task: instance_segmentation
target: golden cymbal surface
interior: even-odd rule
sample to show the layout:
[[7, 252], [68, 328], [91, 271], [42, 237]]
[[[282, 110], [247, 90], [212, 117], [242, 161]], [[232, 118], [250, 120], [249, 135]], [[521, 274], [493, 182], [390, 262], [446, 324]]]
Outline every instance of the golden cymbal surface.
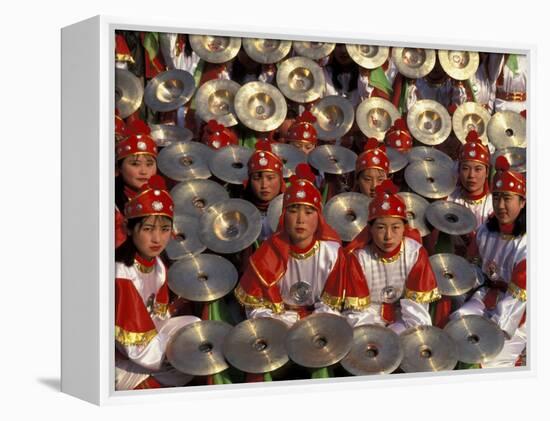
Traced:
[[421, 196], [431, 199], [439, 199], [448, 196], [456, 188], [457, 176], [455, 172], [451, 172], [446, 166], [431, 162], [425, 161], [417, 161], [408, 165], [405, 170], [405, 179], [409, 187], [415, 192]]
[[435, 50], [431, 49], [409, 48], [393, 47], [392, 50], [392, 58], [400, 73], [409, 78], [413, 78], [414, 79], [423, 77], [430, 73], [435, 66], [436, 58]]
[[197, 105], [197, 113], [202, 120], [206, 122], [213, 119], [226, 127], [230, 127], [238, 124], [236, 113], [234, 107], [234, 99], [236, 94], [240, 88], [239, 84], [231, 80], [219, 79], [215, 79], [205, 83], [198, 89], [195, 101]]
[[241, 45], [241, 38], [235, 37], [230, 37], [206, 35], [189, 35], [189, 41], [192, 48], [199, 57], [207, 62], [214, 63], [224, 63], [234, 58], [239, 52]]
[[297, 56], [284, 60], [279, 66], [276, 77], [277, 85], [283, 94], [291, 100], [300, 103], [306, 103], [311, 102], [321, 97], [325, 90], [325, 78], [321, 67], [313, 60], [305, 57]]
[[208, 165], [208, 160], [213, 151], [204, 144], [197, 142], [187, 142], [185, 143], [176, 143], [162, 149], [159, 153], [157, 160], [158, 167], [163, 174], [172, 179], [178, 181], [201, 178], [209, 178], [211, 175]]
[[526, 120], [519, 114], [512, 111], [501, 111], [501, 112], [494, 113], [489, 122], [487, 132], [488, 137], [492, 144], [498, 149], [502, 149], [510, 147], [527, 147], [526, 130]]
[[170, 194], [174, 202], [175, 210], [175, 215], [189, 215], [199, 218], [210, 205], [229, 199], [229, 193], [219, 184], [212, 180], [200, 179], [193, 180], [187, 180], [179, 183], [171, 189]]
[[466, 80], [473, 76], [477, 71], [479, 64], [479, 54], [476, 52], [468, 51], [446, 50], [438, 50], [438, 57], [442, 68], [450, 77], [456, 80]]
[[452, 127], [452, 123], [451, 118], [447, 110], [438, 102], [431, 100], [419, 100], [410, 108], [407, 117], [407, 124], [413, 137], [420, 142], [424, 144], [433, 146], [444, 142], [450, 135]]
[[189, 72], [178, 69], [173, 69], [159, 74], [149, 81], [145, 89], [144, 99], [146, 104], [152, 111], [159, 112], [165, 112], [175, 110], [188, 102], [195, 92], [195, 82], [193, 77]]
[[403, 153], [394, 148], [390, 147], [386, 147], [386, 154], [390, 162], [389, 174], [392, 174], [396, 172], [401, 170], [407, 166], [409, 162], [407, 156]]
[[292, 46], [292, 41], [271, 39], [249, 38], [243, 38], [243, 47], [250, 58], [259, 63], [266, 64], [270, 64], [278, 62], [287, 56]]
[[115, 106], [118, 111], [121, 118], [126, 118], [138, 110], [142, 103], [144, 90], [141, 80], [128, 70], [120, 69], [115, 69]]
[[466, 143], [466, 137], [471, 130], [475, 130], [484, 144], [488, 144], [487, 128], [492, 115], [481, 105], [475, 102], [466, 102], [458, 107], [453, 114], [452, 121], [453, 130], [457, 138], [464, 144]]
[[157, 146], [160, 147], [166, 147], [172, 145], [170, 144], [188, 142], [192, 141], [193, 133], [189, 129], [177, 126], [171, 125], [149, 124], [151, 131], [150, 136], [154, 139]]
[[449, 296], [458, 296], [464, 294], [472, 289], [476, 283], [476, 273], [474, 268], [467, 260], [460, 256], [448, 253], [441, 253], [430, 256], [430, 263], [436, 276], [438, 288], [442, 295]]
[[239, 120], [248, 128], [261, 132], [267, 132], [277, 129], [283, 122], [287, 113], [287, 106], [285, 98], [277, 88], [270, 84], [262, 82], [248, 82], [240, 88], [235, 96], [234, 103], [235, 110]]
[[440, 231], [452, 235], [464, 235], [473, 232], [477, 226], [477, 221], [475, 216], [469, 208], [460, 204], [443, 200], [439, 200], [431, 203], [426, 209], [426, 218], [430, 224]]
[[317, 131], [318, 138], [322, 140], [335, 140], [345, 135], [352, 127], [354, 120], [354, 110], [353, 105], [350, 100], [344, 97], [336, 95], [332, 95], [323, 97], [312, 109], [312, 113], [318, 120], [313, 124]]
[[346, 49], [352, 60], [360, 66], [367, 69], [373, 69], [382, 66], [389, 56], [389, 47], [370, 45], [350, 44], [346, 44]]
[[510, 164], [510, 169], [517, 172], [521, 173], [525, 173], [527, 170], [527, 148], [515, 147], [509, 147], [497, 150], [491, 157], [491, 165], [494, 166], [497, 158], [500, 156], [504, 156]]
[[310, 165], [317, 169], [326, 173], [335, 174], [345, 174], [354, 171], [357, 155], [351, 150], [341, 146], [335, 145], [323, 145], [315, 148], [312, 152], [308, 154], [308, 161]]
[[254, 151], [243, 146], [231, 145], [217, 150], [212, 155], [209, 162], [209, 167], [212, 173], [219, 179], [232, 184], [241, 185], [248, 177], [248, 169], [247, 164]]
[[363, 100], [356, 110], [356, 120], [360, 130], [365, 136], [375, 138], [380, 141], [383, 141], [386, 133], [400, 116], [400, 115], [396, 107], [389, 101], [382, 98], [374, 97]]
[[198, 234], [198, 230], [199, 218], [196, 216], [175, 213], [173, 223], [173, 238], [171, 238], [166, 248], [166, 253], [171, 260], [179, 260], [197, 255], [203, 252], [206, 248], [199, 239]]
[[318, 60], [327, 56], [332, 53], [335, 47], [335, 43], [322, 42], [308, 41], [294, 41], [293, 46], [295, 53], [299, 56], [307, 57], [312, 60]]
[[337, 231], [343, 241], [351, 241], [367, 225], [368, 219], [368, 207], [370, 202], [370, 198], [363, 194], [352, 192], [347, 192], [336, 195], [329, 200], [324, 207], [323, 212], [327, 222], [330, 225]]
[[429, 204], [427, 200], [417, 194], [410, 192], [399, 192], [398, 195], [405, 202], [407, 219], [410, 227], [418, 230], [422, 236], [428, 235], [431, 231], [428, 227], [425, 218], [425, 211]]
[[426, 162], [443, 166], [449, 169], [449, 171], [453, 170], [455, 165], [453, 160], [446, 154], [432, 147], [424, 146], [415, 146], [406, 154], [410, 164], [417, 161]]
[[284, 194], [282, 193], [270, 201], [267, 212], [267, 217], [270, 227], [273, 232], [276, 232], [278, 227], [280, 217], [282, 213], [282, 210]]
[[454, 368], [457, 362], [457, 348], [451, 337], [441, 329], [434, 326], [422, 325], [406, 329], [400, 336], [401, 345], [404, 353], [403, 359], [400, 366], [403, 371], [408, 373], [415, 372], [425, 372], [451, 370]]
[[307, 155], [301, 150], [292, 145], [288, 144], [280, 143], [271, 143], [272, 152], [280, 158], [284, 165], [283, 170], [283, 177], [288, 178], [295, 173], [295, 169], [298, 164], [303, 162], [307, 162]]

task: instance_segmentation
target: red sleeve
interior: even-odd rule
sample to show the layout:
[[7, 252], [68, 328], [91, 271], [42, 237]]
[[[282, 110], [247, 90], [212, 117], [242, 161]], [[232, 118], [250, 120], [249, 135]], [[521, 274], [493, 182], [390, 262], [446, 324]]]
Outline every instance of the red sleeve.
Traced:
[[126, 232], [124, 228], [124, 217], [122, 213], [117, 209], [115, 211], [115, 248], [120, 246], [126, 239]]
[[346, 266], [345, 264], [346, 260], [343, 248], [340, 246], [338, 253], [337, 261], [327, 279], [322, 296], [322, 301], [335, 309], [339, 310], [343, 302], [345, 289]]
[[466, 256], [467, 260], [472, 261], [479, 259], [479, 252], [477, 242], [477, 235], [474, 235], [469, 243], [467, 247], [466, 254]]
[[345, 294], [344, 309], [357, 310], [361, 310], [367, 307], [370, 303], [370, 296], [367, 281], [362, 269], [356, 257], [353, 253], [349, 253], [347, 261], [347, 270]]
[[156, 335], [156, 329], [141, 297], [130, 279], [116, 278], [115, 283], [115, 324], [117, 332], [117, 340], [125, 344], [132, 344], [131, 341], [142, 342], [144, 334], [149, 335], [151, 331]]
[[276, 311], [281, 311], [283, 307], [282, 300], [278, 286], [276, 283], [268, 287], [261, 282], [251, 265], [249, 265], [240, 280], [234, 292], [237, 299], [242, 305], [253, 307], [269, 307]]
[[524, 259], [517, 263], [514, 268], [512, 273], [511, 282], [521, 289], [526, 290], [526, 280], [527, 276], [526, 259]]
[[437, 288], [437, 283], [435, 275], [429, 261], [429, 258], [426, 250], [422, 246], [419, 250], [418, 259], [408, 275], [406, 282], [406, 298], [408, 298], [421, 303], [427, 303], [435, 301], [440, 298], [440, 294]]

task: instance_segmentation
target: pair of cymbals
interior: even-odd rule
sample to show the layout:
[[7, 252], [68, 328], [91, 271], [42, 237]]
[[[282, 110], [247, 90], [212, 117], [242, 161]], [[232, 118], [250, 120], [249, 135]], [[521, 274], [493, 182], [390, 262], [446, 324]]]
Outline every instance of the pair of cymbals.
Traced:
[[467, 260], [460, 256], [453, 254], [445, 253], [441, 253], [430, 256], [430, 264], [436, 277], [438, 288], [442, 295], [449, 296], [459, 296], [469, 291], [475, 286], [477, 278], [475, 269]]
[[452, 127], [451, 117], [445, 107], [436, 101], [424, 99], [416, 101], [413, 106], [409, 109], [407, 116], [407, 125], [413, 137], [420, 142], [427, 145], [437, 145], [443, 143], [450, 135]]
[[392, 50], [392, 59], [401, 74], [409, 78], [414, 79], [423, 77], [430, 73], [434, 67], [436, 62], [436, 57], [435, 50], [431, 49], [393, 47]]
[[115, 69], [115, 106], [119, 113], [119, 116], [124, 119], [131, 115], [138, 110], [142, 103], [144, 90], [141, 80], [128, 70], [122, 69]]
[[507, 159], [510, 164], [511, 170], [521, 173], [525, 173], [527, 170], [527, 148], [515, 147], [509, 147], [497, 150], [491, 157], [491, 165], [495, 165], [496, 160], [499, 156], [503, 156]]
[[166, 147], [172, 145], [170, 144], [188, 142], [192, 141], [193, 133], [189, 129], [177, 126], [171, 125], [149, 124], [151, 131], [150, 136], [154, 139], [157, 146], [160, 147]]
[[386, 154], [390, 162], [389, 174], [392, 174], [403, 169], [408, 165], [409, 161], [406, 155], [394, 148], [390, 147], [386, 147]]
[[296, 166], [300, 163], [307, 162], [307, 155], [301, 150], [292, 145], [280, 143], [272, 143], [271, 146], [273, 153], [280, 158], [284, 165], [283, 170], [283, 177], [288, 178], [294, 174]]
[[315, 148], [312, 152], [308, 154], [308, 160], [309, 164], [318, 170], [330, 174], [345, 174], [354, 171], [357, 155], [351, 150], [341, 146], [335, 145], [323, 145]]
[[200, 240], [198, 236], [199, 218], [196, 216], [185, 214], [175, 214], [173, 222], [173, 232], [174, 236], [167, 245], [166, 250], [168, 257], [172, 260], [176, 260], [188, 258], [202, 253], [206, 248]]
[[323, 58], [331, 54], [335, 47], [335, 43], [320, 42], [310, 41], [293, 41], [293, 49], [297, 56], [301, 56], [306, 57], [312, 60], [318, 60]]
[[442, 68], [450, 77], [456, 80], [467, 80], [475, 74], [479, 65], [479, 56], [478, 52], [450, 50], [438, 50], [438, 57]]
[[331, 141], [342, 137], [350, 130], [353, 124], [355, 116], [354, 107], [350, 100], [344, 97], [336, 95], [332, 95], [323, 97], [312, 109], [312, 113], [318, 120], [313, 124], [317, 132], [317, 137], [321, 140]]
[[238, 124], [237, 117], [234, 106], [234, 100], [237, 93], [241, 86], [235, 81], [223, 79], [215, 79], [205, 83], [198, 89], [195, 100], [197, 107], [197, 113], [202, 120], [207, 122], [213, 119], [226, 127], [230, 127]]
[[289, 99], [295, 102], [302, 103], [309, 103], [321, 97], [325, 90], [325, 77], [322, 68], [312, 59], [300, 56], [296, 56], [285, 60], [279, 66], [276, 77], [277, 85], [283, 94]]
[[233, 290], [238, 280], [238, 274], [236, 269], [232, 263], [223, 257], [211, 254], [200, 254], [200, 255], [181, 260], [173, 264], [168, 271], [168, 284], [171, 290], [180, 296], [190, 301], [199, 302], [210, 302], [222, 298]]
[[363, 100], [356, 110], [356, 119], [358, 127], [365, 136], [375, 138], [380, 141], [384, 140], [386, 132], [391, 128], [395, 121], [397, 119], [401, 117], [396, 107], [389, 101], [385, 99], [376, 97], [372, 97]]
[[191, 98], [195, 91], [195, 82], [193, 77], [189, 72], [178, 69], [172, 69], [159, 74], [149, 81], [145, 89], [144, 98], [146, 104], [152, 111], [159, 112], [166, 112], [175, 110], [187, 103]]
[[367, 225], [368, 219], [368, 207], [370, 202], [370, 198], [363, 194], [352, 192], [337, 194], [327, 202], [323, 209], [323, 213], [328, 224], [336, 230], [343, 241], [352, 241], [362, 230]]
[[426, 372], [452, 370], [458, 361], [457, 347], [450, 335], [443, 330], [434, 326], [424, 325], [409, 328], [400, 335], [400, 340], [403, 351], [403, 357], [400, 366], [403, 371], [408, 373], [417, 372]]
[[494, 113], [489, 122], [487, 130], [488, 137], [492, 144], [498, 149], [502, 149], [510, 147], [527, 147], [526, 130], [526, 119], [519, 114], [512, 111], [501, 111], [501, 112]]
[[194, 142], [176, 143], [162, 149], [159, 154], [157, 160], [157, 164], [161, 172], [168, 177], [177, 181], [181, 181], [200, 178], [205, 179], [210, 177], [211, 173], [208, 166], [209, 159], [213, 152], [212, 149], [201, 143], [192, 141]]
[[487, 130], [491, 115], [483, 106], [475, 102], [466, 102], [457, 107], [452, 117], [452, 122], [453, 130], [457, 138], [464, 144], [466, 143], [466, 138], [469, 132], [473, 130], [477, 132], [484, 145], [488, 144]]
[[352, 60], [360, 66], [367, 69], [374, 69], [383, 65], [383, 63], [389, 58], [389, 47], [370, 45], [346, 44], [346, 49]]
[[467, 207], [457, 203], [442, 200], [438, 200], [431, 203], [426, 209], [425, 217], [430, 224], [440, 231], [452, 235], [464, 235], [473, 232], [477, 226], [477, 221], [473, 212]]
[[432, 147], [424, 146], [416, 146], [411, 149], [406, 155], [410, 163], [416, 162], [418, 161], [431, 163], [446, 167], [450, 171], [452, 171], [455, 165], [454, 160], [446, 154]]
[[409, 187], [418, 194], [424, 197], [432, 199], [439, 199], [448, 196], [456, 188], [457, 177], [456, 173], [451, 171], [445, 166], [433, 162], [425, 161], [416, 161], [408, 165], [405, 170], [405, 179]]
[[277, 129], [283, 122], [287, 113], [287, 104], [285, 98], [277, 88], [271, 84], [257, 81], [247, 83], [240, 88], [235, 95], [234, 102], [234, 108], [238, 118], [247, 128], [261, 132], [267, 132]]
[[229, 199], [229, 194], [221, 185], [211, 180], [201, 179], [194, 179], [181, 182], [174, 186], [170, 192], [172, 198], [174, 202], [175, 210], [175, 215], [188, 215], [199, 218], [210, 205]]
[[377, 325], [364, 325], [356, 327], [353, 331], [353, 344], [351, 349], [347, 356], [339, 363], [349, 372], [357, 376], [361, 375], [382, 374], [390, 374], [398, 368], [403, 358], [403, 351], [400, 341], [399, 336], [389, 328]]
[[234, 58], [239, 52], [241, 45], [241, 38], [235, 37], [229, 37], [205, 35], [189, 35], [189, 42], [194, 52], [202, 59], [210, 63], [224, 63]]
[[487, 362], [497, 356], [503, 350], [505, 339], [504, 334], [497, 324], [490, 320], [484, 317], [476, 315], [466, 315], [450, 322], [445, 326], [444, 330], [454, 341], [457, 347], [457, 356], [458, 360], [470, 364]]
[[199, 221], [199, 237], [202, 243], [209, 249], [217, 253], [227, 254], [239, 252], [252, 244], [259, 236], [262, 229], [260, 211], [251, 203], [241, 199], [228, 199], [228, 200], [214, 204], [206, 209]]
[[277, 63], [288, 55], [292, 46], [292, 41], [284, 40], [249, 38], [243, 38], [243, 47], [250, 58], [258, 63], [267, 64]]
[[228, 183], [240, 185], [248, 178], [248, 169], [247, 165], [249, 160], [253, 153], [253, 150], [242, 146], [234, 145], [230, 145], [215, 151], [211, 156], [209, 163], [210, 171], [218, 178]]
[[410, 227], [419, 231], [422, 237], [428, 235], [431, 231], [427, 225], [425, 218], [425, 213], [429, 203], [426, 199], [414, 193], [408, 192], [399, 192], [398, 195], [405, 202], [407, 219]]

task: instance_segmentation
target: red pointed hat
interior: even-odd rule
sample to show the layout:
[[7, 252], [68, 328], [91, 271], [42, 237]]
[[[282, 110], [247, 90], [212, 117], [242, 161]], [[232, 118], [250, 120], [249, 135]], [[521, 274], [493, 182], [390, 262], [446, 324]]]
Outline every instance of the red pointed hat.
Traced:
[[134, 118], [128, 120], [126, 132], [127, 132], [127, 136], [134, 135], [150, 135], [151, 130], [148, 124], [142, 120], [138, 118]]
[[290, 184], [287, 188], [283, 198], [283, 209], [285, 209], [289, 206], [295, 204], [303, 204], [311, 206], [317, 209], [321, 213], [322, 209], [321, 200], [321, 195], [318, 189], [314, 186], [315, 177], [309, 165], [305, 163], [301, 163], [296, 166], [295, 176], [294, 174], [290, 179]]
[[369, 138], [364, 146], [364, 151], [357, 157], [355, 173], [357, 176], [362, 170], [373, 168], [382, 170], [388, 175], [390, 166], [389, 159], [386, 153], [386, 148], [384, 144], [380, 145], [377, 139], [373, 138]]
[[115, 60], [119, 62], [124, 62], [135, 63], [135, 62], [131, 54], [130, 50], [124, 37], [122, 34], [115, 34]]
[[256, 172], [265, 172], [263, 171], [273, 172], [279, 175], [283, 180], [283, 163], [279, 157], [273, 153], [270, 143], [266, 141], [258, 141], [255, 146], [255, 151], [248, 160], [248, 174], [250, 175]]
[[463, 145], [459, 154], [459, 162], [469, 161], [473, 161], [478, 162], [489, 167], [490, 165], [490, 152], [487, 146], [483, 145], [483, 144], [478, 134], [475, 130], [471, 130], [468, 134], [466, 138], [466, 143]]
[[398, 189], [391, 180], [386, 180], [375, 188], [375, 196], [369, 204], [369, 214], [368, 221], [383, 217], [390, 217], [403, 218], [407, 223], [406, 206], [403, 200], [397, 195]]
[[131, 155], [150, 155], [156, 158], [158, 153], [156, 143], [150, 136], [144, 134], [142, 135], [132, 135], [121, 141], [116, 145], [116, 155], [117, 161], [127, 157]]
[[166, 190], [165, 180], [160, 175], [153, 175], [146, 184], [142, 186], [139, 192], [127, 202], [124, 213], [127, 219], [155, 215], [166, 216], [173, 219], [174, 211], [174, 204], [170, 195]]
[[214, 149], [219, 149], [231, 145], [238, 145], [239, 141], [236, 133], [232, 130], [219, 123], [215, 119], [210, 119], [205, 127], [202, 138], [203, 143], [207, 144], [209, 146]]
[[386, 134], [385, 141], [388, 147], [391, 147], [401, 152], [405, 152], [409, 150], [413, 147], [413, 142], [412, 137], [409, 131], [406, 123], [404, 119], [398, 118], [391, 127]]
[[289, 128], [286, 137], [286, 142], [291, 142], [295, 141], [312, 143], [317, 145], [317, 132], [313, 124], [318, 120], [311, 112], [306, 110], [295, 120]]
[[511, 193], [519, 195], [525, 199], [527, 190], [526, 181], [523, 175], [517, 172], [510, 170], [510, 165], [507, 159], [503, 156], [499, 156], [496, 161], [495, 166], [496, 172], [493, 178], [492, 191], [493, 192]]
[[126, 125], [124, 121], [119, 115], [115, 115], [115, 141], [119, 141], [123, 139], [127, 136], [127, 129]]

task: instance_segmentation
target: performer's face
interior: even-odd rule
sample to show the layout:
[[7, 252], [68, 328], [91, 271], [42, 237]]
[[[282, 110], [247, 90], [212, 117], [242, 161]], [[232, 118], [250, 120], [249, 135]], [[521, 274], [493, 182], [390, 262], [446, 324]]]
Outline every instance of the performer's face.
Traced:
[[172, 222], [169, 218], [162, 216], [150, 216], [145, 218], [133, 228], [130, 234], [138, 252], [141, 256], [147, 259], [151, 259], [159, 255], [166, 247], [171, 237], [172, 229]]
[[511, 224], [516, 220], [522, 208], [524, 208], [526, 202], [521, 196], [511, 193], [496, 192], [492, 194], [493, 202], [493, 207], [496, 217], [500, 224]]
[[279, 194], [281, 186], [281, 180], [279, 175], [273, 172], [265, 171], [260, 172], [256, 172], [251, 175], [251, 188], [255, 196], [259, 199], [265, 201], [270, 201]]
[[460, 164], [459, 173], [460, 180], [461, 184], [469, 193], [474, 194], [479, 194], [483, 192], [484, 185], [488, 175], [487, 167], [480, 163], [473, 161], [465, 161]]
[[395, 250], [401, 242], [403, 238], [405, 227], [404, 221], [402, 219], [393, 217], [384, 217], [380, 218], [377, 218], [371, 225], [370, 229], [371, 235], [376, 246], [381, 250], [385, 252], [389, 252]]
[[135, 190], [139, 190], [149, 179], [153, 175], [157, 172], [156, 160], [153, 156], [141, 154], [139, 155], [132, 155], [123, 159], [117, 171], [122, 177], [124, 184]]
[[309, 205], [297, 204], [287, 206], [285, 214], [285, 227], [290, 239], [293, 244], [303, 248], [308, 246], [313, 240], [313, 238], [318, 227], [318, 214], [316, 209]]
[[359, 186], [361, 193], [366, 195], [372, 198], [375, 194], [375, 190], [376, 186], [380, 185], [383, 181], [387, 179], [386, 173], [379, 169], [373, 168], [369, 168], [362, 171], [359, 176], [358, 179]]
[[290, 142], [290, 144], [303, 151], [306, 155], [310, 153], [315, 148], [315, 144], [314, 144], [310, 142], [292, 141], [294, 142]]

